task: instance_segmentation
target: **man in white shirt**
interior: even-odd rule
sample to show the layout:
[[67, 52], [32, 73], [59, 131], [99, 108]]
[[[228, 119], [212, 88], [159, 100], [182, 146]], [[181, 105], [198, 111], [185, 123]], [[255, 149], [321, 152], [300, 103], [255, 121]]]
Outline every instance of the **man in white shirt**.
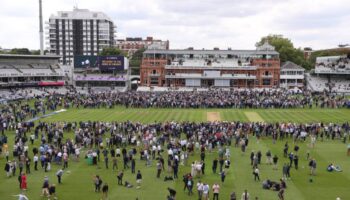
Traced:
[[249, 200], [250, 199], [249, 194], [247, 191], [248, 190], [245, 190], [242, 195], [242, 196], [241, 200]]
[[197, 184], [198, 198], [200, 200], [202, 199], [203, 193], [203, 183], [199, 180]]
[[37, 167], [39, 156], [38, 158], [37, 154], [35, 154], [33, 159], [34, 163], [34, 170], [37, 171], [38, 170]]
[[203, 184], [203, 196], [204, 200], [209, 200], [209, 192], [210, 186], [208, 184], [204, 183]]

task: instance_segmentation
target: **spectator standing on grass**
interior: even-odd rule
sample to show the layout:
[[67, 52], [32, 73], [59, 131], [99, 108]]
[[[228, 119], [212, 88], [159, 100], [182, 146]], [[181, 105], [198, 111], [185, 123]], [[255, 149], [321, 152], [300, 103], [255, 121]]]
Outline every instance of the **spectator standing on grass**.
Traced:
[[193, 194], [192, 189], [193, 191], [193, 185], [194, 183], [192, 178], [191, 175], [188, 179], [187, 183], [188, 195], [192, 195]]
[[96, 192], [100, 192], [102, 183], [103, 182], [101, 178], [97, 175], [96, 175], [94, 179], [95, 191]]
[[213, 200], [219, 200], [219, 196], [220, 188], [219, 184], [215, 183], [212, 187], [213, 191]]
[[39, 158], [37, 154], [35, 154], [33, 158], [34, 164], [34, 170], [36, 171], [39, 169], [37, 167]]
[[284, 188], [281, 188], [278, 193], [278, 196], [279, 200], [284, 200]]
[[134, 174], [135, 172], [136, 162], [135, 164], [135, 160], [134, 157], [131, 161], [131, 173]]
[[247, 190], [245, 190], [242, 195], [241, 200], [250, 200], [250, 196]]
[[117, 157], [113, 157], [112, 162], [113, 167], [112, 165], [113, 172], [115, 169], [118, 169], [117, 162]]
[[198, 199], [201, 200], [202, 200], [203, 192], [203, 184], [200, 179], [197, 184]]
[[209, 193], [210, 187], [207, 183], [203, 183], [203, 196], [204, 200], [209, 200]]
[[160, 159], [157, 163], [157, 167], [156, 165], [157, 169], [157, 176], [155, 177], [160, 178], [160, 176], [162, 169], [162, 165], [160, 161]]
[[21, 189], [23, 190], [27, 190], [27, 177], [25, 173], [23, 172], [21, 176]]
[[217, 169], [218, 160], [216, 157], [213, 161], [212, 169], [214, 174], [215, 174]]
[[49, 195], [50, 195], [48, 199], [49, 200], [53, 197], [54, 200], [56, 200], [57, 199], [56, 194], [56, 188], [55, 184], [51, 184], [53, 185], [50, 185], [49, 190]]
[[299, 160], [298, 155], [294, 155], [294, 159], [293, 157], [294, 161], [294, 166], [296, 170], [298, 170], [298, 166]]
[[108, 198], [108, 192], [109, 188], [107, 183], [105, 183], [102, 187], [102, 200], [107, 200]]
[[311, 170], [310, 174], [314, 176], [316, 171], [316, 165], [317, 167], [316, 160], [315, 159], [311, 159], [310, 163], [309, 161], [310, 172]]
[[61, 179], [64, 171], [62, 170], [64, 169], [60, 169], [56, 172], [57, 180], [58, 178], [58, 183], [61, 184]]
[[118, 181], [118, 185], [123, 185], [123, 175], [124, 175], [123, 171], [120, 171], [118, 175], [117, 176]]
[[18, 177], [19, 187], [20, 190], [22, 187], [22, 175], [21, 173]]
[[278, 162], [278, 158], [277, 155], [274, 155], [273, 159], [272, 157], [273, 163], [273, 169], [276, 170], [279, 168], [277, 167], [278, 165], [277, 166]]
[[243, 190], [245, 191], [243, 192], [241, 200], [250, 200], [250, 198], [249, 194], [247, 190]]
[[42, 188], [42, 195], [40, 196], [49, 196], [49, 180], [47, 176], [45, 176], [44, 181]]
[[267, 157], [266, 163], [271, 165], [273, 162], [271, 161], [273, 161], [271, 152], [269, 149], [266, 153], [266, 159]]
[[237, 200], [236, 197], [236, 193], [234, 192], [233, 191], [230, 195], [230, 200]]

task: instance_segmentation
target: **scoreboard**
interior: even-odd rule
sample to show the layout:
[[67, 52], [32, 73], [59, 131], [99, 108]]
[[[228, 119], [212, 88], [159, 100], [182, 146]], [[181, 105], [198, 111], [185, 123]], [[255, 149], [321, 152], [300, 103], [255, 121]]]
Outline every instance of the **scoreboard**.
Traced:
[[125, 70], [124, 57], [125, 56], [99, 56], [98, 59], [99, 67], [101, 71], [120, 71]]
[[74, 68], [79, 69], [91, 69], [98, 70], [106, 72], [120, 71], [127, 70], [128, 68], [128, 59], [123, 56], [75, 56], [74, 59]]

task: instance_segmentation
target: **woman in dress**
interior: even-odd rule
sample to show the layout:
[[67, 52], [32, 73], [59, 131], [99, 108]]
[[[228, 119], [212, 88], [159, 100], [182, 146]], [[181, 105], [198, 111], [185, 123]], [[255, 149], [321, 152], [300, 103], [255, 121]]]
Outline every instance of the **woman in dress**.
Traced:
[[21, 180], [21, 188], [22, 190], [26, 190], [27, 188], [27, 178], [25, 173], [22, 173]]

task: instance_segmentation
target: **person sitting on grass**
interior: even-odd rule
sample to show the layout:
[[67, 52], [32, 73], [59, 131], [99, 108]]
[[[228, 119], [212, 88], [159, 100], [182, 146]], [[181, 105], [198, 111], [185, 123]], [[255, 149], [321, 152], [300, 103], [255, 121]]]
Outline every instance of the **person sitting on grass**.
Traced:
[[342, 170], [339, 166], [335, 166], [332, 162], [329, 166], [328, 164], [327, 171], [329, 172], [333, 172], [334, 171], [338, 172], [342, 172]]
[[126, 181], [125, 180], [124, 186], [128, 188], [132, 188], [133, 186], [130, 182]]

